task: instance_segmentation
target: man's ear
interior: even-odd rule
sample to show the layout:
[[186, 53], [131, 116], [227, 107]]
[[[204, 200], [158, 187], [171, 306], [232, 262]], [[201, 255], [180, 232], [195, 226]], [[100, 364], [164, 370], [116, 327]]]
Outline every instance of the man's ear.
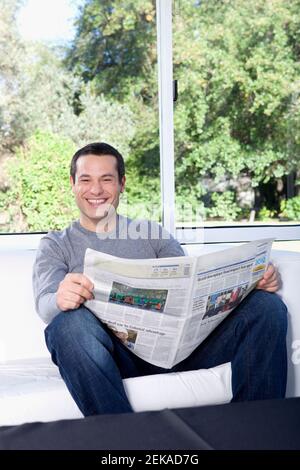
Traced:
[[123, 193], [125, 189], [126, 178], [124, 175], [121, 180], [121, 185], [120, 192]]
[[70, 183], [73, 191], [74, 191], [74, 187], [75, 181], [74, 183], [73, 178], [70, 174]]

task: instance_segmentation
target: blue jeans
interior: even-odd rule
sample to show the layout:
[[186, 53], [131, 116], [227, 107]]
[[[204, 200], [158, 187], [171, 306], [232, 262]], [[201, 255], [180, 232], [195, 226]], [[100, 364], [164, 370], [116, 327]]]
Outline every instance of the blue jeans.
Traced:
[[150, 364], [137, 357], [129, 350], [85, 307], [58, 314], [45, 331], [46, 342], [54, 363], [59, 367], [60, 373], [77, 405], [85, 416], [109, 413], [123, 413], [132, 411], [123, 387], [122, 379], [132, 377], [169, 372], [190, 370], [213, 367], [231, 361], [232, 371], [232, 379], [233, 401], [279, 398], [285, 397], [287, 370], [286, 334], [287, 328], [287, 314], [286, 307], [277, 295], [258, 290], [254, 290], [209, 336], [189, 357], [171, 369], [166, 370]]

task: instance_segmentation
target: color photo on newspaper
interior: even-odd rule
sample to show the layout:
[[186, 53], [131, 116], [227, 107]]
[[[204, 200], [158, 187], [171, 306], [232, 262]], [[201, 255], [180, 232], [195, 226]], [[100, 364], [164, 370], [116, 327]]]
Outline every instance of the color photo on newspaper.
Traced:
[[211, 294], [208, 298], [206, 311], [203, 319], [231, 310], [239, 304], [247, 290], [249, 284], [246, 284], [242, 286], [237, 286], [232, 289], [229, 289], [215, 293]]
[[163, 312], [167, 297], [168, 290], [148, 289], [135, 288], [127, 285], [116, 282], [113, 282], [111, 290], [109, 297], [109, 302], [116, 304], [120, 304], [137, 308], [149, 310]]

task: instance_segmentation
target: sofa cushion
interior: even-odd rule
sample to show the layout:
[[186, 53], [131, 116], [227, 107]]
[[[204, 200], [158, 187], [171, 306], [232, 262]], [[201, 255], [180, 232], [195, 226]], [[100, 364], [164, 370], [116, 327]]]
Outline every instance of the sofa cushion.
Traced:
[[60, 419], [77, 418], [82, 417], [81, 413], [68, 391], [55, 366], [54, 366], [49, 358], [36, 359], [26, 359], [18, 361], [11, 361], [0, 365], [0, 425], [11, 425], [37, 421], [52, 421]]
[[[58, 368], [51, 362], [50, 358], [42, 359], [37, 359], [13, 361], [0, 365], [0, 425], [12, 425], [37, 421], [52, 421], [60, 419], [75, 419], [83, 416], [71, 396], [59, 374]], [[224, 403], [228, 402], [232, 399], [231, 384], [231, 367], [229, 363], [212, 369], [168, 374], [163, 374], [127, 379], [123, 381], [127, 395], [134, 411], [141, 411], [160, 410], [166, 408], [175, 408]]]
[[46, 325], [42, 321], [37, 314], [35, 310], [32, 288], [32, 268], [36, 254], [36, 250], [25, 250], [0, 250], [0, 281], [1, 303], [0, 328], [0, 362], [18, 359], [46, 357], [49, 355], [44, 338], [44, 329]]

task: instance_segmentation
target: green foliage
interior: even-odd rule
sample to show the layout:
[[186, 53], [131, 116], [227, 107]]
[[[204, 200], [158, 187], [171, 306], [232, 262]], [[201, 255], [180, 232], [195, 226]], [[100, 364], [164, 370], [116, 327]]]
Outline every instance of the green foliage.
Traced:
[[132, 93], [147, 99], [149, 93], [153, 97], [153, 91], [157, 89], [153, 69], [156, 57], [155, 0], [101, 0], [85, 0], [77, 21], [77, 33], [72, 47], [69, 53], [67, 62], [70, 68], [85, 81], [92, 81], [99, 94], [103, 93], [111, 95], [118, 99], [122, 99]]
[[0, 191], [0, 212], [5, 209], [7, 208], [7, 198], [8, 200], [7, 194], [6, 192]]
[[[186, 1], [181, 2], [180, 15], [175, 16], [174, 41], [175, 76], [179, 80], [181, 105], [175, 110], [175, 121], [180, 123], [180, 131], [176, 143], [179, 172], [188, 169], [201, 177], [205, 175], [217, 180], [225, 175], [235, 177], [242, 172], [251, 175], [253, 185], [283, 176], [299, 165], [299, 124], [294, 126], [299, 116], [300, 103], [296, 93], [299, 81], [299, 63], [295, 48], [295, 18], [293, 11], [298, 1], [287, 2], [281, 1], [273, 2], [237, 0], [226, 2], [203, 0], [199, 5]], [[195, 185], [197, 175], [191, 179]]]
[[64, 69], [57, 51], [49, 49], [45, 46], [39, 44], [27, 46], [27, 54], [23, 69], [23, 78], [19, 92], [19, 99], [15, 106], [17, 117], [19, 133], [23, 138], [28, 138], [38, 129], [63, 136], [70, 139], [79, 147], [93, 141], [106, 141], [120, 149], [126, 156], [129, 152], [129, 143], [133, 136], [135, 128], [134, 116], [127, 105], [118, 103], [101, 96], [96, 96], [90, 85], [86, 86], [78, 79]]
[[[127, 174], [127, 212], [130, 216], [159, 218], [157, 210], [160, 206], [158, 108], [156, 66], [157, 58], [156, 49], [155, 0], [84, 0], [76, 24], [76, 36], [64, 62], [62, 53], [48, 47], [21, 45], [14, 22], [19, 0], [2, 0], [0, 15], [0, 137], [2, 146], [13, 149], [31, 136], [24, 149], [18, 151], [15, 171], [11, 160], [9, 169], [15, 187], [6, 193], [0, 193], [0, 208], [7, 208], [12, 220], [15, 216], [13, 206], [17, 200], [29, 229], [41, 230], [63, 226], [69, 220], [67, 207], [72, 207], [67, 181], [62, 183], [62, 175], [58, 176], [59, 168], [66, 169], [75, 146], [81, 146], [92, 140], [104, 140], [114, 145], [126, 156]], [[263, 220], [275, 216], [279, 208], [280, 195], [271, 204], [260, 194], [267, 186], [298, 170], [300, 161], [300, 0], [203, 0], [199, 1], [179, 0], [174, 2], [173, 37], [174, 78], [179, 81], [179, 99], [175, 106], [175, 161], [176, 203], [180, 213], [177, 217], [183, 219], [186, 206], [193, 217], [238, 219], [244, 215], [237, 202], [237, 195], [230, 182], [242, 176], [250, 179], [264, 205], [257, 216]], [[289, 200], [281, 206], [283, 217], [298, 217], [297, 201]], [[220, 183], [226, 188], [222, 194], [217, 189], [211, 190], [212, 183], [216, 189]], [[204, 201], [211, 201], [205, 209]], [[54, 181], [61, 182], [56, 188]]]
[[281, 217], [284, 218], [291, 220], [298, 221], [300, 220], [300, 196], [298, 196], [285, 200], [283, 200], [280, 207], [281, 211]]
[[126, 162], [126, 189], [124, 194], [120, 201], [120, 213], [132, 218], [150, 219], [159, 221], [161, 216], [160, 185], [159, 175], [154, 175], [149, 171], [148, 175], [146, 174], [140, 174], [140, 169], [136, 164], [136, 159], [131, 157]]
[[69, 181], [69, 169], [71, 157], [75, 151], [75, 147], [73, 143], [56, 135], [38, 131], [30, 138], [25, 147], [18, 150], [16, 161], [8, 161], [7, 169], [10, 177], [11, 187], [6, 198], [7, 202], [17, 200], [27, 223], [28, 231], [44, 231], [62, 229], [78, 216]]
[[[203, 177], [216, 182], [238, 178], [240, 174], [251, 176], [253, 187], [259, 188], [261, 183], [280, 178], [298, 168], [300, 151], [299, 50], [299, 0], [284, 1], [242, 0], [223, 1], [207, 0], [196, 2], [181, 0], [179, 9], [174, 4], [173, 35], [174, 78], [179, 80], [179, 100], [175, 107], [176, 190], [178, 198], [184, 200], [195, 197], [194, 207], [200, 207], [206, 190]], [[69, 64], [83, 80], [91, 82], [96, 93], [107, 93], [115, 99], [125, 100], [137, 117], [137, 128], [131, 147], [140, 175], [140, 182], [150, 166], [155, 174], [159, 174], [157, 118], [155, 33], [154, 16], [154, 1], [113, 0], [107, 1], [86, 0], [78, 19], [76, 38], [69, 53]], [[224, 206], [224, 216], [232, 218], [240, 216], [236, 208], [230, 215], [221, 200], [209, 215], [219, 213]]]
[[213, 204], [211, 208], [208, 209], [208, 213], [211, 218], [224, 218], [229, 221], [234, 220], [238, 217], [242, 210], [237, 204], [235, 200], [235, 194], [231, 191], [226, 191], [222, 193], [212, 193], [212, 200]]
[[91, 142], [100, 141], [107, 142], [115, 147], [121, 152], [124, 157], [128, 156], [130, 152], [130, 143], [134, 135], [136, 124], [134, 116], [128, 105], [109, 100], [103, 96], [95, 96], [89, 86], [86, 86], [80, 97], [80, 103], [81, 111], [78, 116], [73, 116], [73, 125], [62, 134], [69, 137], [80, 147]]
[[[71, 189], [69, 181], [69, 170], [71, 158], [76, 149], [71, 141], [56, 135], [42, 131], [37, 131], [27, 142], [24, 147], [19, 148], [16, 159], [7, 161], [7, 169], [10, 179], [10, 189], [5, 193], [0, 193], [0, 210], [6, 210], [12, 219], [15, 214], [12, 204], [17, 202], [26, 222], [25, 230], [34, 231], [45, 231], [64, 228], [76, 218], [78, 218], [78, 212]], [[159, 178], [155, 177], [140, 176], [136, 167], [129, 158], [126, 167], [127, 188], [120, 202], [120, 213], [133, 218], [149, 218], [159, 221], [160, 215], [160, 201]]]
[[21, 67], [23, 52], [23, 48], [19, 38], [15, 20], [17, 11], [21, 3], [21, 0], [2, 0], [0, 11], [0, 149], [7, 147], [11, 147], [19, 137], [18, 132], [18, 124], [15, 119], [16, 117], [15, 105], [19, 98], [18, 91], [18, 87], [21, 76]]
[[276, 214], [276, 211], [268, 209], [268, 208], [264, 206], [259, 210], [257, 218], [260, 221], [268, 221], [273, 220]]

